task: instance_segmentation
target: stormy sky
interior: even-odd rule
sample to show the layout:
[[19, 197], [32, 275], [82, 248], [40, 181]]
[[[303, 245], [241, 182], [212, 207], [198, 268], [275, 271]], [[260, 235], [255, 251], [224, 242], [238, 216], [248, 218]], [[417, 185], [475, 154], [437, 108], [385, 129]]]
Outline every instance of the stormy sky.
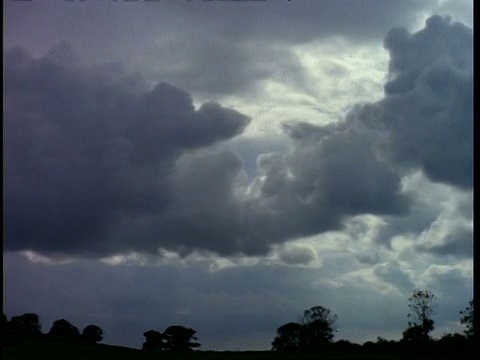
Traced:
[[277, 328], [313, 305], [325, 306], [338, 316], [335, 338], [361, 343], [378, 338], [399, 339], [407, 326], [408, 298], [415, 288], [431, 290], [439, 297], [433, 336], [462, 331], [459, 315], [473, 295], [473, 1], [454, 0], [404, 1], [385, 0], [143, 1], [31, 1], [4, 1], [4, 311], [8, 317], [29, 312], [38, 313], [45, 333], [55, 319], [64, 318], [81, 328], [93, 322], [105, 330], [105, 343], [141, 348], [144, 331], [178, 324], [195, 328], [203, 349], [269, 349]]

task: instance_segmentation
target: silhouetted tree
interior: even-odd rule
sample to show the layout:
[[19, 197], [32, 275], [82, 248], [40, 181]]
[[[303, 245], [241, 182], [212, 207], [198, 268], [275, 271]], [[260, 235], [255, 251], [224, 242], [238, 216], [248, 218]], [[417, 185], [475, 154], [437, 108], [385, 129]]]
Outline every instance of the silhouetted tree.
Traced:
[[9, 320], [8, 326], [11, 330], [19, 332], [34, 334], [41, 334], [41, 327], [38, 315], [34, 313], [26, 313], [19, 316], [14, 316]]
[[358, 350], [362, 347], [359, 344], [353, 343], [347, 340], [346, 340], [340, 339], [342, 340], [335, 341], [333, 344], [333, 345], [336, 350], [344, 352], [345, 351], [353, 351]]
[[321, 306], [316, 306], [307, 310], [298, 318], [299, 323], [290, 322], [281, 326], [277, 329], [277, 334], [272, 343], [272, 350], [282, 351], [283, 350], [313, 350], [321, 348], [331, 344], [334, 336], [334, 327], [337, 316], [328, 309]]
[[65, 339], [76, 340], [80, 338], [80, 334], [78, 328], [73, 325], [65, 319], [55, 320], [48, 334], [56, 337]]
[[146, 339], [144, 343], [143, 344], [142, 349], [146, 351], [158, 350], [162, 350], [166, 347], [163, 341], [163, 336], [160, 332], [153, 330], [148, 330], [150, 331], [146, 331], [143, 335], [144, 335]]
[[85, 327], [82, 332], [82, 339], [87, 342], [91, 343], [95, 343], [100, 342], [103, 338], [103, 330], [98, 326], [92, 324]]
[[190, 328], [187, 328], [179, 325], [175, 325], [167, 328], [163, 334], [163, 338], [165, 339], [165, 348], [169, 350], [178, 351], [189, 351], [193, 348], [200, 347], [200, 343], [192, 342], [192, 340], [198, 340], [195, 336], [196, 331]]
[[335, 330], [334, 326], [338, 315], [333, 314], [330, 310], [321, 306], [315, 306], [307, 310], [304, 311], [303, 315], [299, 317], [299, 321], [302, 326], [302, 347], [306, 349], [314, 349], [323, 347], [331, 343], [333, 339]]
[[421, 325], [414, 325], [416, 326], [411, 326], [405, 330], [402, 334], [402, 338], [404, 341], [413, 342], [417, 343], [422, 341], [426, 339], [425, 338], [423, 330]]
[[302, 336], [303, 334], [302, 329], [302, 325], [298, 323], [291, 322], [280, 326], [277, 330], [277, 335], [274, 339], [272, 343], [272, 350], [280, 351], [284, 351], [295, 350], [300, 349], [302, 345]]
[[376, 348], [376, 350], [386, 353], [391, 352], [389, 353], [396, 352], [399, 343], [393, 340], [388, 340], [382, 337], [378, 336], [375, 343], [374, 344]]
[[411, 320], [408, 322], [409, 328], [404, 333], [404, 340], [418, 339], [420, 341], [426, 341], [430, 339], [428, 334], [434, 329], [434, 321], [430, 317], [434, 312], [437, 305], [436, 297], [433, 292], [426, 290], [419, 290], [417, 288], [409, 299], [409, 304], [410, 312], [407, 317]]
[[462, 316], [460, 320], [461, 324], [465, 326], [465, 330], [464, 332], [467, 338], [469, 339], [473, 339], [474, 333], [474, 328], [473, 324], [474, 320], [474, 305], [473, 298], [470, 302], [469, 300], [469, 304], [463, 311], [459, 311]]

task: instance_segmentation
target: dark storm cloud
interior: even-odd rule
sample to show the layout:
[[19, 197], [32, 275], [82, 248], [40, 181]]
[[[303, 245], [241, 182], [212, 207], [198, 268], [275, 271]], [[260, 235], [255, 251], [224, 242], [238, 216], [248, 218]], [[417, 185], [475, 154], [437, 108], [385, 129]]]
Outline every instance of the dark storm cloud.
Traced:
[[[200, 2], [189, 4], [178, 2], [166, 2], [166, 6], [177, 15], [185, 16], [194, 23], [202, 22], [202, 27], [209, 27], [217, 33], [223, 33], [226, 38], [234, 38], [238, 40], [257, 38], [287, 43], [299, 43], [333, 35], [350, 37], [362, 41], [366, 41], [385, 33], [393, 26], [412, 24], [415, 19], [415, 13], [425, 8], [427, 4], [421, 2], [410, 0], [400, 2], [392, 0], [379, 1], [371, 0], [344, 0], [340, 1], [332, 0], [313, 0], [291, 1], [275, 0], [277, 1], [244, 2], [240, 3], [228, 2], [218, 2], [207, 4]], [[155, 6], [151, 4], [150, 9], [154, 11]]]
[[[250, 43], [244, 44], [225, 39], [215, 33], [207, 35], [207, 40], [200, 42], [195, 38], [189, 36], [181, 37], [173, 43], [162, 44], [158, 50], [159, 54], [151, 54], [157, 57], [161, 57], [164, 61], [153, 66], [151, 76], [155, 79], [163, 79], [195, 93], [208, 93], [217, 95], [244, 93], [251, 90], [254, 85], [263, 80], [275, 78], [298, 86], [305, 84], [304, 71], [297, 57], [287, 50], [266, 44]], [[178, 49], [177, 41], [185, 45]], [[177, 65], [171, 67], [172, 63]]]
[[282, 238], [286, 239], [301, 236], [307, 236], [341, 228], [343, 220], [347, 217], [366, 213], [375, 214], [401, 214], [407, 212], [409, 199], [400, 194], [400, 177], [389, 169], [388, 165], [378, 160], [375, 152], [379, 142], [379, 135], [374, 131], [365, 128], [353, 118], [343, 123], [322, 127], [305, 124], [290, 125], [287, 130], [293, 140], [293, 150], [287, 154], [273, 153], [261, 155], [258, 160], [259, 175], [253, 187], [255, 194], [247, 205], [251, 213], [256, 213], [255, 217], [249, 219], [257, 232], [251, 236], [267, 239]]
[[242, 192], [243, 163], [237, 155], [229, 151], [196, 153], [190, 151], [230, 138], [241, 132], [248, 122], [246, 117], [233, 110], [222, 108], [218, 103], [207, 103], [195, 110], [189, 94], [166, 83], [159, 83], [150, 91], [140, 76], [126, 76], [115, 65], [87, 67], [79, 65], [71, 48], [63, 43], [43, 58], [33, 59], [22, 49], [12, 49], [6, 53], [6, 138], [5, 142], [6, 198], [6, 246], [8, 250], [32, 249], [40, 252], [102, 255], [131, 250], [154, 252], [160, 247], [184, 254], [203, 249], [226, 255], [238, 253], [266, 254], [272, 244], [298, 237], [339, 228], [344, 217], [363, 213], [396, 214], [406, 210], [406, 200], [399, 193], [399, 178], [375, 157], [376, 132], [356, 127], [354, 119], [340, 125], [321, 128], [303, 124], [291, 125], [287, 131], [294, 144], [291, 153], [263, 154], [258, 160], [259, 174], [254, 181], [251, 196]]
[[159, 83], [149, 91], [140, 76], [125, 75], [113, 66], [84, 66], [71, 64], [75, 58], [67, 46], [52, 50], [49, 56], [35, 60], [19, 48], [6, 53], [5, 102], [6, 244], [8, 250], [32, 249], [43, 252], [70, 252], [103, 255], [133, 250], [154, 253], [161, 247], [185, 255], [195, 250], [208, 250], [224, 255], [242, 254], [262, 255], [270, 251], [272, 245], [296, 238], [341, 229], [347, 217], [365, 214], [399, 216], [409, 212], [412, 200], [402, 190], [401, 181], [405, 172], [421, 169], [430, 179], [469, 189], [472, 176], [472, 88], [471, 29], [439, 17], [431, 17], [423, 31], [413, 34], [397, 29], [389, 33], [384, 43], [391, 53], [390, 80], [385, 87], [385, 98], [378, 102], [354, 107], [343, 121], [322, 127], [303, 123], [284, 125], [292, 145], [290, 151], [265, 153], [257, 158], [257, 174], [249, 184], [241, 159], [234, 152], [215, 150], [211, 145], [239, 134], [249, 121], [244, 115], [211, 102], [195, 109], [188, 93], [166, 83]]
[[[401, 193], [401, 178], [410, 172], [420, 170], [431, 180], [468, 190], [472, 184], [473, 137], [472, 56], [472, 30], [460, 24], [450, 23], [449, 19], [436, 16], [429, 18], [424, 29], [412, 35], [404, 29], [393, 29], [384, 42], [391, 55], [389, 70], [390, 81], [385, 85], [385, 98], [378, 102], [354, 107], [342, 123], [320, 127], [301, 123], [290, 125], [285, 128], [292, 141], [292, 150], [287, 153], [268, 153], [258, 157], [258, 175], [247, 198], [238, 209], [231, 201], [230, 213], [232, 217], [239, 216], [238, 229], [231, 226], [227, 241], [235, 250], [254, 254], [264, 252], [268, 245], [301, 236], [306, 236], [341, 228], [342, 222], [346, 217], [364, 214], [403, 216], [412, 204], [406, 193]], [[434, 219], [427, 210], [423, 215], [423, 220]], [[227, 212], [223, 211], [218, 214], [221, 220]]]
[[425, 29], [411, 35], [404, 29], [394, 29], [386, 36], [385, 45], [391, 56], [389, 71], [391, 79], [385, 86], [385, 99], [376, 105], [380, 107], [380, 121], [390, 136], [391, 156], [399, 163], [408, 167], [420, 168], [430, 180], [449, 184], [465, 189], [471, 189], [473, 182], [473, 34], [472, 30], [459, 23], [450, 23], [449, 19], [436, 16], [428, 18]]
[[[354, 109], [350, 115], [357, 115], [366, 126], [376, 128], [385, 134], [386, 141], [381, 150], [382, 157], [400, 171], [406, 173], [420, 170], [429, 180], [442, 184], [446, 184], [467, 192], [472, 189], [473, 181], [473, 37], [472, 30], [458, 23], [451, 23], [448, 18], [434, 16], [427, 20], [425, 29], [413, 34], [408, 33], [405, 29], [393, 29], [385, 39], [385, 46], [390, 53], [391, 58], [389, 68], [390, 81], [385, 85], [385, 98], [378, 102]], [[441, 204], [432, 204], [428, 197], [419, 196], [415, 199], [409, 216], [388, 218], [389, 226], [382, 228], [377, 237], [379, 241], [388, 241], [395, 235], [409, 233], [418, 236], [436, 220], [441, 211]], [[422, 245], [419, 249], [445, 255], [449, 253], [461, 256], [471, 256], [472, 237], [469, 231], [452, 228], [447, 238], [440, 244], [428, 246]], [[471, 210], [470, 197], [466, 205], [459, 205], [458, 211], [463, 213], [467, 219]], [[421, 187], [431, 187], [431, 185], [419, 183]], [[451, 191], [445, 187], [437, 191]], [[419, 191], [418, 187], [409, 191]], [[424, 194], [429, 190], [425, 188]]]
[[168, 1], [84, 1], [59, 1], [6, 2], [5, 7], [5, 41], [7, 46], [21, 45], [33, 50], [36, 55], [43, 53], [57, 42], [65, 40], [75, 43], [87, 57], [97, 60], [121, 61], [131, 70], [141, 69], [150, 78], [166, 81], [189, 91], [219, 96], [250, 91], [259, 80], [287, 76], [300, 83], [304, 80], [300, 64], [284, 47], [292, 44], [296, 45], [334, 36], [341, 36], [359, 43], [378, 40], [393, 26], [409, 26], [415, 22], [417, 13], [433, 3], [409, 0], [399, 1], [353, 0], [339, 1], [333, 0], [242, 2]]
[[[392, 26], [409, 26], [414, 23], [419, 12], [434, 5], [437, 1], [423, 2], [408, 0], [400, 2], [393, 0], [341, 0], [264, 1], [227, 2], [215, 1], [144, 1], [126, 2], [100, 1], [68, 2], [60, 0], [30, 2], [26, 4], [11, 2], [5, 3], [6, 11], [10, 14], [6, 19], [8, 27], [13, 31], [6, 34], [10, 46], [15, 44], [14, 35], [27, 39], [25, 32], [37, 28], [43, 28], [49, 36], [55, 36], [54, 41], [58, 41], [58, 28], [63, 29], [64, 34], [69, 40], [78, 39], [91, 42], [95, 47], [115, 34], [121, 35], [122, 41], [133, 47], [131, 39], [136, 38], [145, 41], [145, 35], [162, 35], [167, 39], [175, 39], [175, 34], [187, 33], [197, 39], [209, 34], [214, 37], [220, 34], [228, 41], [247, 41], [255, 39], [284, 43], [303, 43], [315, 39], [331, 36], [340, 36], [351, 37], [358, 41], [366, 41], [383, 36]], [[155, 30], [162, 30], [157, 34]]]
[[59, 48], [54, 48], [46, 58], [32, 59], [24, 49], [18, 48], [7, 51], [5, 57], [5, 134], [5, 199], [6, 249], [11, 250], [28, 248], [42, 251], [77, 252], [105, 252], [108, 246], [99, 239], [107, 235], [106, 229], [124, 216], [134, 217], [160, 212], [170, 201], [168, 178], [172, 170], [175, 159], [186, 150], [203, 147], [239, 134], [249, 122], [246, 116], [215, 103], [205, 103], [196, 111], [189, 94], [166, 83], [159, 83], [150, 91], [141, 77], [122, 74], [115, 66], [85, 67], [72, 64], [72, 51], [63, 43]]
[[218, 153], [199, 155], [186, 155], [178, 161], [172, 183], [172, 202], [161, 216], [142, 226], [155, 246], [164, 246], [179, 253], [188, 253], [193, 250], [207, 249], [226, 255], [241, 253], [252, 255], [266, 254], [272, 245], [301, 236], [306, 236], [341, 228], [343, 220], [347, 217], [366, 213], [377, 214], [404, 214], [408, 209], [409, 199], [400, 194], [400, 177], [374, 156], [378, 134], [372, 130], [356, 127], [353, 119], [343, 124], [321, 128], [305, 124], [291, 125], [288, 130], [293, 142], [293, 150], [287, 153], [271, 153], [261, 155], [258, 159], [258, 174], [247, 193], [242, 192], [241, 172], [243, 164], [236, 155], [227, 151]]
[[411, 35], [405, 28], [397, 28], [390, 31], [384, 41], [385, 48], [390, 52], [389, 79], [385, 86], [385, 97], [381, 101], [354, 108], [350, 115], [358, 116], [365, 125], [383, 132], [388, 140], [383, 148], [382, 156], [404, 170], [421, 170], [430, 180], [451, 185], [466, 190], [472, 189], [473, 179], [473, 31], [460, 23], [451, 23], [449, 18], [434, 16], [427, 20], [425, 29]]
[[298, 45], [335, 36], [340, 36], [357, 43], [377, 41], [393, 26], [410, 25], [417, 21], [415, 13], [424, 7], [426, 3], [411, 1], [389, 1], [356, 0], [338, 1], [332, 0], [320, 1], [316, 0], [292, 2], [280, 1], [259, 2], [217, 2], [209, 4], [202, 2], [167, 2], [161, 7], [150, 4], [150, 12], [167, 12], [188, 26], [182, 28], [172, 25], [179, 30], [173, 35], [170, 30], [160, 35], [168, 39], [148, 48], [147, 52], [153, 57], [167, 60], [149, 67], [156, 78], [164, 79], [190, 91], [209, 93], [214, 95], [241, 93], [252, 91], [252, 87], [262, 80], [275, 79], [308, 89], [304, 72], [298, 59], [284, 48], [291, 44]]
[[[238, 156], [231, 152], [225, 151], [201, 156], [193, 156], [186, 159], [181, 159], [177, 164], [177, 170], [172, 180], [173, 202], [164, 215], [158, 222], [151, 224], [152, 229], [158, 238], [162, 237], [162, 244], [175, 251], [188, 253], [195, 249], [209, 249], [225, 255], [244, 250], [244, 244], [238, 239], [240, 229], [239, 218], [241, 209], [240, 204], [234, 193], [235, 179], [242, 167], [242, 163]], [[261, 251], [266, 252], [266, 248]]]

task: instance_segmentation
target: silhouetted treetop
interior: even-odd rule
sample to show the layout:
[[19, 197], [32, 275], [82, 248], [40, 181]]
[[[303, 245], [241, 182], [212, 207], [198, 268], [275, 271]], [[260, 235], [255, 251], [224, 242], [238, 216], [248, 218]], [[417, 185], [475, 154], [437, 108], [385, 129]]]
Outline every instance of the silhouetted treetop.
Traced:
[[300, 322], [303, 326], [305, 346], [308, 348], [315, 348], [331, 342], [334, 336], [334, 326], [338, 315], [333, 314], [330, 310], [321, 306], [316, 306], [304, 311], [303, 316], [300, 317]]
[[337, 315], [333, 314], [330, 310], [321, 306], [315, 306], [305, 311], [299, 318], [299, 322], [303, 325], [313, 323], [316, 321], [318, 321], [329, 324], [332, 327], [336, 321]]
[[277, 335], [274, 339], [272, 343], [272, 350], [293, 350], [300, 349], [302, 345], [302, 331], [303, 327], [300, 323], [291, 322], [280, 326], [277, 330]]
[[13, 316], [8, 323], [9, 330], [20, 332], [35, 334], [41, 334], [41, 327], [38, 314], [33, 313], [26, 313], [19, 316]]
[[142, 346], [142, 349], [146, 351], [158, 350], [162, 350], [166, 347], [163, 341], [163, 335], [159, 332], [154, 330], [150, 330], [145, 332], [143, 334], [146, 339]]
[[90, 324], [83, 329], [82, 334], [82, 338], [83, 340], [91, 343], [95, 343], [100, 342], [103, 338], [103, 331], [99, 326], [92, 324]]
[[467, 337], [467, 338], [472, 339], [474, 336], [474, 303], [473, 298], [469, 303], [467, 307], [462, 311], [459, 312], [462, 316], [460, 320], [461, 324], [465, 326], [465, 330], [464, 332]]
[[437, 304], [437, 299], [433, 292], [426, 290], [422, 290], [416, 289], [408, 300], [409, 300], [410, 313], [406, 316], [410, 319], [408, 323], [409, 327], [403, 332], [404, 340], [413, 340], [424, 341], [429, 340], [429, 334], [434, 328], [434, 321], [430, 317], [435, 311]]
[[192, 340], [197, 340], [195, 335], [196, 331], [190, 328], [187, 328], [179, 325], [175, 325], [167, 328], [163, 334], [163, 337], [165, 341], [165, 348], [169, 350], [178, 351], [189, 351], [201, 346], [198, 342], [192, 342]]
[[334, 335], [334, 327], [337, 316], [328, 309], [321, 306], [316, 306], [304, 311], [304, 312], [299, 318], [299, 323], [290, 322], [281, 326], [277, 329], [277, 334], [272, 343], [272, 350], [280, 350], [284, 351], [293, 350], [312, 350], [319, 349], [328, 345], [332, 342]]
[[55, 320], [48, 334], [55, 337], [73, 340], [80, 339], [80, 334], [78, 328], [73, 325], [65, 319]]

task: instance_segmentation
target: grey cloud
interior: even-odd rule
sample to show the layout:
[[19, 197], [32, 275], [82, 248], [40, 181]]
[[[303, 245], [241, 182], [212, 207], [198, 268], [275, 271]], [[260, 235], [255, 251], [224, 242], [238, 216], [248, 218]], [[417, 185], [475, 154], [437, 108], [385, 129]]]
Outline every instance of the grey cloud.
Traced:
[[378, 264], [380, 261], [380, 257], [377, 252], [367, 251], [369, 252], [363, 252], [359, 253], [354, 256], [356, 260], [362, 264], [373, 265]]
[[[190, 91], [217, 95], [252, 92], [260, 81], [267, 79], [275, 79], [308, 92], [310, 87], [302, 66], [299, 61], [285, 46], [310, 42], [335, 36], [342, 36], [357, 43], [377, 40], [393, 26], [403, 24], [411, 24], [415, 19], [415, 12], [422, 8], [421, 3], [410, 1], [403, 2], [385, 1], [326, 1], [282, 2], [256, 2], [240, 4], [206, 4], [201, 2], [185, 4], [167, 3], [164, 10], [193, 24], [198, 24], [195, 35], [180, 28], [174, 35], [168, 34], [168, 41], [158, 41], [158, 45], [149, 47], [148, 52], [151, 56], [164, 60], [151, 65], [137, 64], [143, 67], [148, 66], [156, 78], [164, 79]], [[159, 11], [152, 5], [151, 11]], [[203, 40], [198, 41], [200, 33]]]
[[392, 0], [302, 1], [283, 1], [252, 2], [158, 1], [121, 2], [103, 1], [97, 2], [35, 1], [26, 5], [11, 1], [5, 4], [6, 20], [5, 42], [7, 46], [22, 45], [35, 50], [36, 55], [42, 53], [59, 41], [65, 40], [75, 43], [88, 58], [104, 61], [114, 59], [123, 63], [131, 70], [140, 68], [150, 77], [171, 83], [192, 92], [213, 95], [229, 94], [250, 91], [258, 81], [271, 76], [296, 83], [304, 81], [301, 67], [285, 46], [323, 39], [333, 36], [342, 36], [358, 43], [380, 39], [392, 26], [411, 25], [416, 21], [416, 14], [432, 3], [407, 0], [400, 2]]
[[165, 214], [158, 222], [152, 225], [152, 231], [159, 231], [158, 236], [162, 238], [161, 244], [177, 251], [189, 253], [195, 248], [212, 250], [224, 254], [230, 254], [244, 251], [244, 247], [239, 238], [239, 228], [240, 204], [234, 193], [235, 179], [243, 166], [241, 160], [231, 152], [225, 151], [220, 153], [189, 157], [178, 162], [177, 171], [174, 176], [172, 189], [173, 197], [173, 202]]
[[[307, 86], [303, 68], [298, 58], [287, 49], [270, 44], [262, 44], [250, 41], [245, 43], [225, 39], [216, 32], [206, 35], [207, 40], [199, 41], [197, 37], [178, 35], [177, 41], [160, 44], [157, 50], [152, 52], [151, 57], [160, 57], [163, 61], [148, 65], [142, 64], [138, 65], [149, 69], [148, 74], [154, 79], [161, 79], [197, 94], [216, 96], [251, 93], [255, 91], [257, 85], [267, 79], [275, 79], [293, 86]], [[183, 47], [178, 47], [178, 42], [182, 43]]]
[[[4, 4], [9, 15], [6, 19], [8, 27], [11, 31], [19, 29], [30, 30], [35, 26], [44, 28], [54, 41], [58, 41], [56, 29], [61, 28], [69, 40], [89, 41], [99, 47], [110, 35], [119, 34], [131, 46], [135, 46], [130, 40], [146, 33], [153, 35], [163, 35], [168, 39], [175, 39], [174, 33], [188, 32], [193, 37], [208, 34], [220, 34], [228, 40], [241, 40], [262, 39], [290, 43], [304, 42], [317, 38], [334, 35], [351, 37], [363, 41], [381, 36], [393, 26], [410, 25], [415, 21], [417, 12], [427, 9], [438, 2], [434, 1], [429, 3], [407, 0], [400, 2], [392, 0], [348, 0], [340, 1], [330, 0], [276, 1], [218, 2], [193, 1], [189, 2], [159, 1], [120, 2], [114, 3], [106, 1], [99, 2], [75, 3], [54, 0], [33, 3], [28, 5], [11, 2]], [[13, 33], [9, 32], [8, 41], [13, 42]], [[56, 20], [53, 24], [49, 23], [48, 18]], [[80, 10], [86, 17], [78, 16]]]
[[[458, 23], [452, 23], [446, 18], [435, 16], [427, 21], [426, 28], [414, 34], [410, 34], [404, 29], [393, 29], [386, 38], [385, 44], [391, 55], [390, 69], [391, 79], [385, 86], [386, 97], [377, 103], [352, 111], [370, 126], [381, 129], [387, 134], [388, 144], [382, 148], [383, 156], [404, 171], [415, 172], [419, 170], [430, 180], [442, 184], [451, 185], [461, 190], [465, 190], [464, 194], [456, 193], [456, 197], [461, 202], [457, 206], [459, 216], [463, 216], [468, 220], [471, 216], [471, 192], [473, 181], [473, 57], [472, 30]], [[409, 216], [387, 218], [388, 226], [382, 228], [376, 240], [388, 241], [395, 235], [406, 233], [417, 236], [434, 222], [442, 211], [441, 203], [431, 203], [431, 197], [443, 196], [442, 192], [450, 193], [451, 189], [436, 187], [424, 182], [418, 182], [409, 192], [421, 192], [421, 196], [416, 196]], [[459, 242], [446, 240], [442, 245], [437, 244], [429, 250], [442, 254], [452, 253], [461, 256], [471, 256], [471, 237], [460, 230]], [[457, 236], [456, 231], [451, 228], [453, 237]]]
[[412, 290], [415, 286], [413, 282], [407, 272], [401, 268], [400, 264], [396, 261], [392, 261], [383, 264], [379, 264], [374, 267], [373, 272], [378, 278], [391, 285], [399, 289], [400, 293], [407, 293]]
[[[385, 87], [385, 98], [376, 103], [353, 107], [343, 123], [321, 127], [298, 123], [286, 128], [294, 143], [293, 151], [287, 154], [271, 153], [259, 157], [259, 171], [263, 177], [257, 186], [260, 196], [255, 200], [256, 208], [273, 215], [274, 224], [265, 228], [274, 230], [276, 235], [304, 236], [339, 228], [343, 218], [366, 213], [390, 216], [394, 219], [406, 214], [410, 204], [407, 193], [400, 194], [400, 179], [403, 175], [421, 169], [429, 179], [467, 190], [473, 185], [473, 115], [472, 76], [472, 29], [437, 16], [427, 19], [426, 28], [412, 35], [403, 29], [392, 30], [386, 38], [385, 45], [391, 54], [390, 80]], [[430, 208], [422, 212], [422, 217], [417, 222], [418, 231], [435, 218], [434, 211]], [[412, 228], [406, 222], [410, 217], [404, 217], [403, 225]], [[397, 225], [402, 227], [401, 217]], [[274, 209], [284, 209], [280, 213]]]
[[283, 153], [288, 152], [289, 146], [288, 137], [282, 135], [277, 136], [251, 137], [245, 136], [241, 136], [233, 138], [230, 140], [219, 143], [215, 146], [215, 151], [229, 151], [238, 155], [241, 159], [243, 163], [243, 168], [247, 173], [249, 177], [254, 178], [257, 174], [257, 159], [259, 155], [271, 152]]
[[[253, 182], [248, 196], [241, 196], [236, 202], [241, 207], [236, 207], [234, 202], [229, 202], [230, 196], [223, 195], [231, 205], [220, 212], [214, 207], [205, 214], [214, 211], [222, 226], [225, 217], [230, 220], [237, 217], [236, 226], [231, 226], [222, 232], [223, 237], [222, 246], [229, 246], [232, 252], [242, 252], [250, 254], [261, 254], [266, 252], [272, 244], [279, 243], [301, 236], [306, 236], [341, 228], [343, 220], [347, 217], [365, 213], [380, 214], [401, 214], [408, 211], [409, 199], [400, 194], [400, 178], [375, 156], [375, 142], [378, 141], [376, 131], [355, 127], [353, 120], [340, 125], [336, 125], [322, 128], [305, 124], [292, 125], [288, 131], [293, 142], [292, 151], [285, 153], [267, 153], [258, 157], [258, 176]], [[217, 238], [215, 227], [209, 227], [209, 238]], [[209, 167], [201, 166], [202, 172]], [[182, 191], [183, 195], [191, 191]]]
[[354, 38], [358, 41], [365, 41], [384, 33], [393, 26], [403, 24], [412, 24], [415, 19], [415, 12], [423, 9], [427, 5], [410, 0], [401, 2], [390, 0], [383, 1], [367, 0], [348, 0], [344, 1], [326, 0], [319, 1], [311, 0], [289, 2], [283, 1], [249, 2], [242, 4], [206, 4], [218, 6], [206, 6], [202, 3], [194, 4], [193, 8], [184, 4], [168, 3], [167, 5], [174, 13], [192, 19], [193, 23], [213, 24], [218, 32], [223, 32], [227, 38], [246, 39], [258, 38], [290, 43], [306, 42], [316, 38], [337, 35]]
[[[471, 226], [473, 212], [472, 193], [451, 187], [451, 186], [439, 183], [431, 183], [420, 171], [404, 178], [405, 192], [410, 195], [413, 200], [408, 215], [394, 217], [390, 216], [384, 217], [385, 223], [379, 228], [374, 237], [374, 241], [378, 243], [390, 244], [391, 240], [398, 235], [406, 235], [407, 237], [420, 239], [418, 244], [424, 251], [426, 245], [440, 244], [437, 240], [446, 232], [452, 234], [455, 239], [457, 231], [461, 234]], [[436, 227], [442, 229], [432, 236], [423, 234]], [[465, 251], [467, 247], [461, 246]]]
[[88, 67], [69, 64], [67, 60], [72, 56], [65, 44], [52, 50], [47, 57], [32, 59], [25, 50], [17, 48], [6, 52], [5, 80], [5, 101], [5, 204], [6, 246], [7, 250], [28, 249], [51, 252], [105, 253], [112, 250], [104, 239], [108, 234], [109, 228], [125, 217], [136, 218], [161, 212], [170, 201], [169, 189], [171, 185], [168, 178], [173, 171], [174, 162], [185, 151], [201, 148], [238, 135], [250, 121], [246, 116], [215, 103], [205, 103], [196, 111], [189, 94], [166, 83], [159, 83], [151, 90], [142, 78], [121, 73], [117, 66]]
[[[267, 254], [272, 245], [300, 237], [341, 229], [347, 217], [365, 214], [396, 217], [407, 214], [412, 204], [411, 194], [403, 193], [401, 181], [406, 172], [420, 168], [432, 179], [467, 188], [471, 185], [472, 134], [466, 130], [471, 126], [471, 90], [455, 91], [471, 83], [472, 64], [468, 55], [471, 30], [438, 17], [432, 17], [424, 30], [412, 35], [400, 30], [391, 31], [385, 42], [392, 55], [390, 67], [392, 78], [386, 86], [386, 97], [378, 103], [355, 106], [342, 122], [321, 127], [302, 123], [285, 125], [285, 132], [291, 140], [291, 151], [264, 153], [257, 160], [257, 175], [247, 187], [242, 160], [233, 152], [211, 145], [239, 134], [248, 123], [247, 117], [211, 101], [195, 109], [188, 93], [164, 82], [150, 90], [142, 90], [142, 77], [105, 75], [105, 68], [69, 67], [65, 60], [72, 57], [65, 48], [52, 51], [48, 57], [34, 60], [19, 49], [7, 53], [7, 57], [18, 59], [15, 66], [9, 59], [6, 69], [6, 196], [7, 250], [30, 249], [48, 252], [74, 252], [94, 255], [134, 250], [154, 253], [163, 248], [185, 255], [195, 250], [213, 251], [224, 255], [243, 254], [254, 255]], [[447, 80], [437, 75], [438, 66], [441, 74], [448, 74]], [[444, 88], [444, 81], [455, 87]], [[465, 49], [466, 57], [457, 52]]]
[[409, 199], [400, 194], [400, 178], [375, 156], [375, 142], [378, 142], [378, 134], [374, 131], [360, 127], [352, 120], [338, 125], [320, 127], [304, 124], [292, 125], [288, 130], [294, 142], [293, 150], [286, 154], [268, 154], [259, 158], [260, 175], [257, 186], [259, 196], [253, 199], [253, 204], [265, 214], [271, 214], [270, 218], [259, 215], [269, 226], [260, 228], [264, 231], [273, 230], [276, 237], [289, 236], [305, 236], [340, 228], [342, 220], [346, 217], [365, 213], [378, 214], [399, 214], [407, 212]]
[[438, 255], [453, 255], [464, 258], [471, 258], [473, 253], [473, 233], [472, 229], [463, 227], [453, 226], [451, 230], [443, 238], [439, 239], [434, 243], [416, 245], [417, 250], [428, 252]]
[[284, 249], [280, 252], [280, 260], [287, 264], [292, 265], [307, 265], [316, 259], [317, 255], [314, 249], [308, 246], [294, 245], [296, 246], [291, 246]]
[[391, 156], [403, 166], [420, 168], [431, 180], [450, 184], [465, 189], [470, 189], [473, 184], [473, 37], [472, 30], [458, 23], [451, 24], [448, 19], [434, 16], [427, 20], [425, 29], [411, 35], [404, 29], [394, 29], [385, 38], [385, 45], [391, 56], [389, 72], [392, 78], [385, 86], [386, 97], [377, 104], [380, 113], [378, 118], [390, 136]]

